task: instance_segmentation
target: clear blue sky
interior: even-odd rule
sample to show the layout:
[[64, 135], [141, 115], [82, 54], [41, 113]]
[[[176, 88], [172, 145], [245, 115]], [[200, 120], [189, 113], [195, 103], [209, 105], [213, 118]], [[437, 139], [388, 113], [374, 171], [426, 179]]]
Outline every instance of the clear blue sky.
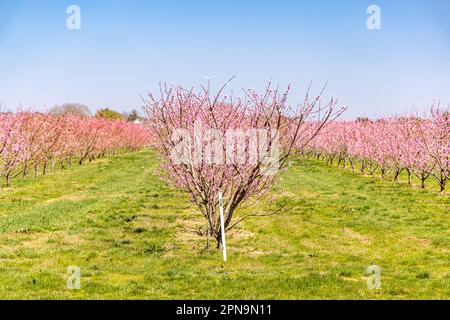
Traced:
[[[15, 110], [19, 105], [41, 109], [66, 102], [80, 102], [94, 110], [105, 106], [125, 112], [142, 105], [140, 96], [157, 88], [160, 79], [189, 86], [205, 83], [204, 75], [211, 75], [213, 87], [223, 83], [231, 76], [237, 75], [231, 86], [236, 89], [246, 87], [262, 88], [269, 77], [284, 85], [290, 82], [294, 87], [292, 101], [300, 100], [310, 79], [317, 90], [326, 81], [330, 82], [326, 94], [337, 97], [349, 107], [347, 118], [361, 115], [376, 116], [409, 110], [413, 104], [419, 108], [439, 98], [445, 103], [450, 103], [450, 1], [446, 0], [352, 0], [318, 0], [288, 1], [242, 0], [202, 1], [64, 0], [0, 0], [0, 100], [5, 107]], [[66, 9], [71, 3], [81, 7], [82, 30], [70, 32], [66, 27]], [[371, 3], [381, 7], [382, 30], [372, 32], [366, 28], [366, 9]]]

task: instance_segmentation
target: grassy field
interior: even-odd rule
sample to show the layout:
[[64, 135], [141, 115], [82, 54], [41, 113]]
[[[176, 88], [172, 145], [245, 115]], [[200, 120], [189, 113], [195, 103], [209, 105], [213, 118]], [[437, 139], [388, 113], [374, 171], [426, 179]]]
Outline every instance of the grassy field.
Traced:
[[[53, 299], [213, 299], [396, 299], [429, 298], [450, 299], [450, 196], [430, 191], [414, 190], [402, 184], [364, 176], [314, 161], [300, 160], [283, 176], [283, 180], [274, 189], [277, 202], [296, 206], [284, 215], [246, 221], [228, 235], [229, 261], [223, 264], [219, 250], [205, 250], [205, 239], [196, 234], [196, 230], [205, 223], [185, 195], [164, 185], [154, 174], [157, 162], [149, 150], [112, 158], [102, 159], [83, 166], [77, 166], [40, 178], [14, 181], [13, 188], [0, 190], [0, 298]], [[67, 266], [80, 266], [82, 275], [80, 291], [66, 288]], [[367, 289], [367, 267], [373, 264], [381, 268], [381, 290]], [[266, 204], [261, 203], [238, 213], [263, 212]]]

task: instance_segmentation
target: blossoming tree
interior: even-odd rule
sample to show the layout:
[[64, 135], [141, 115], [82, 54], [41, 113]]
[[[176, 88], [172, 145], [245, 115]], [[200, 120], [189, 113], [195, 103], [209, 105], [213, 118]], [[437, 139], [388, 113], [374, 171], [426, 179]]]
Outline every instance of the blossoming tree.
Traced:
[[[321, 102], [321, 95], [311, 100], [308, 93], [301, 104], [294, 106], [287, 104], [289, 87], [283, 92], [269, 84], [261, 95], [254, 90], [243, 90], [244, 98], [228, 96], [223, 93], [226, 85], [219, 90], [216, 95], [211, 95], [208, 89], [203, 87], [197, 93], [192, 89], [188, 90], [180, 86], [172, 87], [162, 83], [159, 98], [150, 93], [145, 109], [148, 115], [150, 128], [153, 132], [152, 142], [160, 157], [163, 170], [162, 175], [168, 182], [186, 191], [197, 206], [207, 222], [206, 234], [215, 238], [219, 247], [221, 241], [220, 219], [217, 208], [219, 192], [223, 194], [225, 229], [229, 230], [249, 216], [240, 217], [234, 221], [234, 215], [238, 207], [247, 202], [258, 199], [264, 195], [273, 184], [278, 172], [286, 168], [290, 157], [317, 135], [320, 130], [339, 115], [344, 109], [336, 110], [336, 100], [332, 99], [324, 106]], [[281, 208], [271, 213], [250, 215], [257, 216], [277, 213]]]

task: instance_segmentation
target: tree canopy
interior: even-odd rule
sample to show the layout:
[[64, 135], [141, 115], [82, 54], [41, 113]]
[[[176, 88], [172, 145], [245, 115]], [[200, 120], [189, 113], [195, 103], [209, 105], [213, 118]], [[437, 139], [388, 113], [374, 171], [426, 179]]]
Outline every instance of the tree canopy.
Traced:
[[108, 108], [103, 108], [105, 109], [100, 109], [97, 111], [95, 116], [111, 120], [122, 120], [126, 118], [120, 113], [116, 111], [112, 110]]
[[62, 105], [56, 105], [48, 111], [52, 114], [61, 115], [73, 114], [74, 115], [82, 116], [86, 117], [91, 115], [89, 108], [85, 105], [80, 104], [76, 103], [66, 103]]

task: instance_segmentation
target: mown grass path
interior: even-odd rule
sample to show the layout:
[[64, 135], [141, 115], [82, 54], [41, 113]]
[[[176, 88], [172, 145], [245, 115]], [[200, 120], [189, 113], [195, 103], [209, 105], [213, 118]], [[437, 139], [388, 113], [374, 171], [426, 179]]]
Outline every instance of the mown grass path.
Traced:
[[[205, 240], [195, 233], [204, 222], [185, 195], [164, 185], [154, 174], [157, 162], [149, 150], [101, 160], [82, 166], [76, 166], [41, 178], [14, 182], [13, 188], [0, 190], [0, 299], [18, 298], [161, 299], [197, 298], [250, 299], [292, 299], [379, 298], [383, 299], [450, 298], [450, 197], [429, 191], [413, 190], [403, 185], [364, 176], [312, 161], [299, 161], [286, 173], [274, 191], [276, 202], [294, 205], [294, 209], [284, 215], [248, 220], [228, 235], [229, 261], [223, 265], [219, 251], [204, 251]], [[368, 290], [366, 268], [373, 263], [382, 269], [382, 289]], [[82, 272], [81, 290], [70, 290], [66, 288], [67, 266], [79, 266]], [[265, 203], [259, 204], [238, 214], [264, 211]]]

